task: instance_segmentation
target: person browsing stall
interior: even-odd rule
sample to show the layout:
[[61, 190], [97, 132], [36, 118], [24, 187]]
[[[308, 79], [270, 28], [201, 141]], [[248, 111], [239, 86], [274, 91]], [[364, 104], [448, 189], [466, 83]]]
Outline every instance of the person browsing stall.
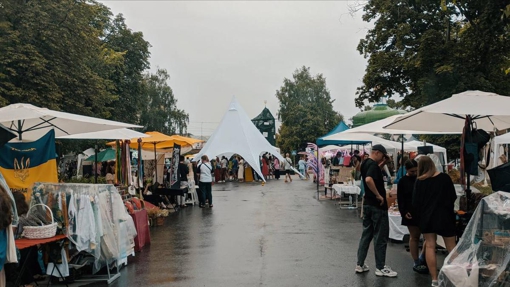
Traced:
[[[454, 205], [457, 197], [454, 185], [449, 175], [437, 171], [434, 163], [430, 157], [424, 155], [419, 158], [418, 165], [418, 176], [413, 195], [412, 204], [417, 216], [419, 228], [424, 237], [426, 242], [436, 243], [437, 235], [442, 236], [448, 252], [452, 251], [456, 244], [455, 239], [456, 231]], [[435, 244], [426, 244], [426, 260], [432, 279], [432, 286], [438, 286], [438, 274], [437, 269]]]
[[384, 163], [387, 156], [387, 152], [383, 145], [374, 145], [369, 158], [364, 161], [361, 167], [361, 172], [365, 192], [363, 210], [363, 229], [361, 238], [359, 242], [357, 257], [357, 265], [355, 269], [355, 273], [361, 273], [369, 271], [369, 267], [364, 263], [372, 240], [374, 238], [374, 247], [376, 266], [375, 276], [396, 277], [398, 274], [385, 264], [386, 256], [387, 243], [389, 235], [389, 228], [388, 209], [386, 199], [386, 191], [384, 186], [383, 175], [380, 167], [380, 163]]
[[[410, 235], [409, 242], [409, 247], [411, 255], [414, 261], [413, 270], [419, 273], [425, 274], [428, 273], [428, 269], [424, 261], [423, 255], [419, 257], [419, 242], [421, 235], [420, 229], [419, 228], [416, 214], [412, 205], [412, 201], [414, 188], [417, 177], [417, 169], [418, 163], [414, 160], [407, 160], [405, 163], [405, 168], [406, 172], [405, 176], [401, 177], [397, 186], [397, 195], [398, 205], [402, 219], [400, 224], [407, 226]], [[424, 246], [423, 253], [425, 250], [425, 244]]]

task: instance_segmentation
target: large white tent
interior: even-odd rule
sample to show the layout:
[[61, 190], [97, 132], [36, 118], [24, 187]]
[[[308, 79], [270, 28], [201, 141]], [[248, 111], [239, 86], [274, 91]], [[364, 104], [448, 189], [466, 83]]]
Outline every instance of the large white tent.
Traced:
[[263, 178], [260, 168], [260, 162], [259, 158], [261, 154], [268, 152], [274, 155], [281, 161], [285, 160], [276, 149], [269, 143], [255, 126], [247, 115], [244, 110], [234, 97], [220, 124], [200, 152], [195, 156], [195, 160], [199, 160], [202, 155], [206, 155], [211, 159], [217, 156], [238, 154], [243, 157], [246, 162]]

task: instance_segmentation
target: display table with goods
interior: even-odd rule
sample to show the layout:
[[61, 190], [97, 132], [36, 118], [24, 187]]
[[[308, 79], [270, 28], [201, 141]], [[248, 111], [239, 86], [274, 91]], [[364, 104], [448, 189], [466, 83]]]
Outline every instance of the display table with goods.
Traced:
[[[27, 257], [31, 258], [31, 252], [37, 252], [42, 249], [48, 244], [57, 243], [60, 248], [56, 253], [63, 251], [64, 241], [68, 237], [65, 235], [56, 235], [46, 238], [36, 238], [32, 239], [24, 238], [16, 239], [15, 242], [16, 247], [20, 250], [29, 249], [28, 252]], [[60, 267], [59, 269], [57, 264], [58, 257], [56, 261], [54, 256], [48, 256], [49, 261], [47, 270], [48, 268], [49, 275], [54, 274], [60, 279], [65, 282], [64, 280], [65, 276], [69, 276], [68, 272], [61, 272]], [[14, 279], [14, 286], [19, 286], [26, 268], [28, 261], [24, 260], [20, 267], [17, 278]], [[35, 249], [30, 247], [38, 247]], [[67, 286], [67, 282], [65, 285]]]
[[404, 239], [404, 236], [409, 234], [408, 227], [401, 224], [402, 220], [401, 214], [398, 210], [390, 209], [388, 213], [389, 223], [389, 239], [401, 241]]
[[361, 193], [361, 188], [356, 184], [360, 182], [359, 181], [357, 183], [343, 184], [333, 184], [331, 188], [332, 190], [332, 199], [337, 197], [336, 196], [336, 195], [340, 195], [340, 200], [344, 194], [348, 194], [349, 196], [349, 204], [342, 204], [342, 202], [339, 202], [340, 206], [340, 208], [345, 209], [357, 209], [358, 207], [358, 197]]
[[439, 275], [439, 280], [440, 286], [463, 286], [467, 287], [484, 286], [510, 286], [510, 194], [505, 192], [497, 192], [485, 197], [481, 200], [457, 245], [446, 259]]
[[[126, 262], [127, 257], [134, 254], [134, 239], [137, 234], [134, 222], [127, 212], [121, 196], [113, 185], [91, 184], [68, 184], [36, 183], [33, 187], [33, 191], [30, 205], [43, 214], [51, 213], [57, 225], [57, 234], [66, 236], [69, 240], [69, 247], [62, 255], [62, 264], [55, 264], [64, 277], [68, 274], [82, 274], [84, 281], [105, 281], [109, 284], [120, 276], [119, 269], [122, 262]], [[107, 270], [107, 276], [95, 275], [103, 268]], [[116, 273], [109, 273], [116, 266]], [[40, 203], [47, 209], [41, 208]]]

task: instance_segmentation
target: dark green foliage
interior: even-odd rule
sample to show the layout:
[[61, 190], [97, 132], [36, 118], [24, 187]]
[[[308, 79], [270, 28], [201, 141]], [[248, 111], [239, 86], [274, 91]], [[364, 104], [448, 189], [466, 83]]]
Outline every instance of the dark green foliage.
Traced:
[[277, 144], [283, 153], [304, 148], [308, 142], [315, 143], [317, 138], [324, 135], [334, 128], [342, 119], [341, 115], [333, 110], [333, 102], [326, 84], [326, 80], [321, 73], [312, 77], [309, 68], [303, 66], [294, 72], [293, 79], [285, 79], [282, 87], [275, 93], [280, 103], [279, 107], [278, 116], [282, 123], [279, 129], [279, 135], [277, 138]]

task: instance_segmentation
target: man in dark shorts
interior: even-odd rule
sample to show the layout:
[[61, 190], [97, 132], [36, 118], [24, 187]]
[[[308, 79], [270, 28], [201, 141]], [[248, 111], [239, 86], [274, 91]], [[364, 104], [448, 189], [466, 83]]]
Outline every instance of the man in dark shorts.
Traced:
[[389, 229], [388, 208], [386, 198], [386, 191], [384, 185], [383, 175], [380, 166], [387, 158], [387, 152], [384, 146], [380, 145], [374, 145], [369, 158], [362, 163], [361, 168], [361, 174], [365, 192], [363, 210], [363, 230], [359, 245], [357, 256], [357, 265], [355, 269], [355, 273], [362, 273], [370, 270], [368, 266], [364, 264], [372, 239], [374, 239], [374, 244], [376, 267], [375, 276], [396, 277], [398, 272], [393, 271], [390, 267], [385, 265], [387, 243], [389, 235]]

